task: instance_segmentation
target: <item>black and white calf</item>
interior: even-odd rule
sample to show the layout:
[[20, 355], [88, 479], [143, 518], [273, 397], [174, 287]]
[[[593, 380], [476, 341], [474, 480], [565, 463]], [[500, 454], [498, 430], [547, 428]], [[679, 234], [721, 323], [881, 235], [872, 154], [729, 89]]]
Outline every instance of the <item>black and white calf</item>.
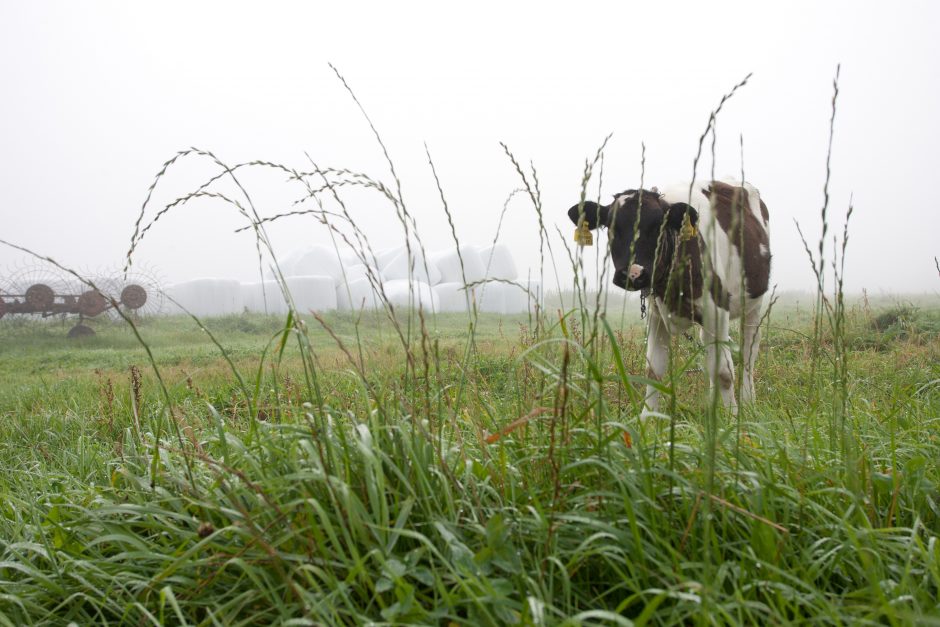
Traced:
[[[642, 290], [650, 296], [647, 354], [648, 378], [660, 380], [667, 366], [669, 335], [684, 332], [694, 323], [701, 324], [701, 337], [706, 349], [706, 367], [713, 387], [717, 384], [724, 406], [736, 411], [732, 357], [728, 344], [729, 320], [744, 315], [742, 403], [754, 400], [753, 373], [758, 352], [760, 312], [770, 275], [769, 214], [756, 187], [712, 181], [676, 185], [662, 191], [628, 190], [617, 195], [607, 207], [589, 201], [572, 207], [567, 214], [576, 225], [584, 224], [589, 228], [607, 227], [614, 267], [613, 284], [627, 290]], [[653, 386], [647, 386], [645, 413], [659, 411], [659, 393]]]

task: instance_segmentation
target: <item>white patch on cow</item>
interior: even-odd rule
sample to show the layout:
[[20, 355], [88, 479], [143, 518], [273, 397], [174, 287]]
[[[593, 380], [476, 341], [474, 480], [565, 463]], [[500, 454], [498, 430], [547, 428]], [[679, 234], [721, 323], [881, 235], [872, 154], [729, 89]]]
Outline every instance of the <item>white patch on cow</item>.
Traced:
[[615, 196], [614, 202], [610, 206], [610, 210], [615, 211], [619, 210], [626, 202], [636, 196], [636, 193], [626, 194], [628, 193], [622, 193]]
[[760, 253], [764, 258], [769, 257], [769, 251], [768, 247], [764, 244], [760, 244], [759, 248], [760, 252]]
[[748, 191], [749, 206], [752, 213], [759, 223], [763, 225], [765, 232], [767, 232], [769, 237], [769, 226], [762, 213], [760, 204], [761, 202], [759, 189], [746, 182], [742, 185]]
[[632, 280], [635, 280], [641, 276], [644, 270], [643, 266], [636, 264], [630, 266], [628, 273], [628, 277]]
[[[693, 325], [693, 321], [686, 317], [674, 314], [670, 311], [661, 298], [657, 297], [655, 300], [660, 321], [666, 330], [670, 335], [674, 335], [684, 333]], [[701, 298], [695, 300], [693, 305], [698, 307], [701, 302]]]

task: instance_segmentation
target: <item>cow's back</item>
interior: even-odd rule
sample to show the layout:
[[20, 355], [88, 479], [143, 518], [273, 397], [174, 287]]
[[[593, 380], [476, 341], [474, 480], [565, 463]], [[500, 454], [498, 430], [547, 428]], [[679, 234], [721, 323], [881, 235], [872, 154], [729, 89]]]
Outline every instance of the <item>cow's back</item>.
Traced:
[[689, 183], [673, 185], [663, 191], [664, 200], [670, 203], [682, 202], [689, 203], [699, 214], [698, 230], [705, 244], [707, 262], [727, 294], [732, 314], [738, 313], [743, 288], [746, 299], [759, 299], [768, 289], [770, 272], [769, 213], [756, 188], [746, 183], [742, 185], [721, 181], [697, 181], [690, 187]]

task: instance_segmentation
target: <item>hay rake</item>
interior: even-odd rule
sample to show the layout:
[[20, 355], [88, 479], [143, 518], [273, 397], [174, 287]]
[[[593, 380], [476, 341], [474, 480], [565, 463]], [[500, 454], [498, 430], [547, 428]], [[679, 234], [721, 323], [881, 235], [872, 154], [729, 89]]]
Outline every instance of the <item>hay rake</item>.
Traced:
[[83, 273], [95, 288], [49, 265], [27, 265], [9, 272], [6, 280], [0, 281], [0, 320], [8, 315], [30, 315], [43, 317], [78, 315], [78, 323], [68, 331], [68, 338], [95, 335], [94, 330], [84, 321], [106, 314], [116, 315], [115, 309], [120, 308], [128, 315], [157, 314], [163, 309], [164, 297], [155, 273], [149, 270], [136, 270], [125, 277], [120, 272], [100, 273]]

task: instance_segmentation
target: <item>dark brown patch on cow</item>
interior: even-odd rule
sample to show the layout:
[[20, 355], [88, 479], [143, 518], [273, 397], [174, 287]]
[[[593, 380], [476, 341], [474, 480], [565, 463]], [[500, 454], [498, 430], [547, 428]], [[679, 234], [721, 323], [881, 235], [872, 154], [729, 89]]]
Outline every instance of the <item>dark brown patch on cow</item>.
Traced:
[[[770, 270], [769, 238], [767, 231], [750, 209], [748, 193], [747, 189], [714, 180], [710, 186], [702, 190], [711, 200], [718, 223], [736, 248], [742, 260], [748, 297], [755, 298], [761, 296], [768, 290]], [[765, 223], [769, 221], [769, 214], [766, 206], [761, 199], [760, 204], [761, 214]], [[761, 246], [767, 253], [762, 253]]]
[[[702, 313], [693, 303], [703, 295], [704, 277], [702, 259], [703, 242], [699, 236], [681, 242], [676, 234], [666, 229], [663, 234], [662, 246], [651, 288], [654, 296], [660, 298], [669, 312], [674, 315], [702, 323]], [[721, 308], [728, 309], [730, 297], [717, 274], [712, 274], [710, 282], [711, 296]]]

